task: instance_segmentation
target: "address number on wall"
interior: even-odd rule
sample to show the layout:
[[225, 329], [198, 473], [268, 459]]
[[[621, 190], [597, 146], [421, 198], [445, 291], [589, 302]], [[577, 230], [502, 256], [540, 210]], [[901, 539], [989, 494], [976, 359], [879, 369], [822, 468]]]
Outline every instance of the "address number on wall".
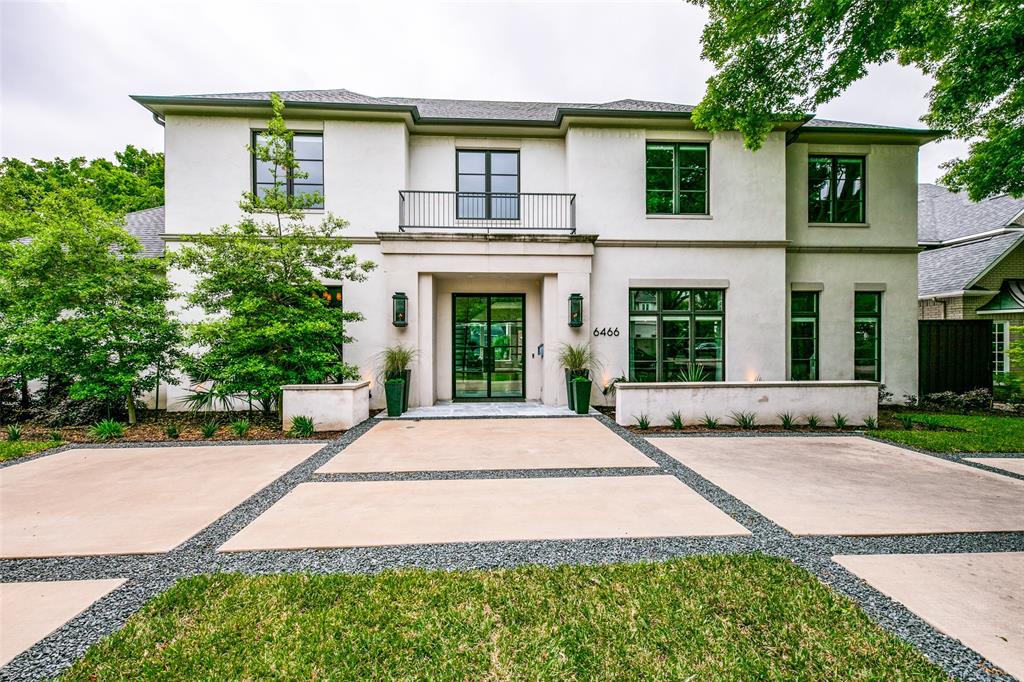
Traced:
[[612, 328], [611, 327], [599, 328], [595, 327], [593, 331], [593, 336], [619, 336], [620, 332], [618, 327]]

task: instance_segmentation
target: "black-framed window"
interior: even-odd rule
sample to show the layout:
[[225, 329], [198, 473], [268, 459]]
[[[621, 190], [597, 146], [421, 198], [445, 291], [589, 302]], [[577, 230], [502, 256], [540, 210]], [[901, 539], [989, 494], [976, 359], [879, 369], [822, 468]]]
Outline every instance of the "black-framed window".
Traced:
[[808, 160], [808, 221], [814, 223], [865, 223], [866, 169], [866, 158], [857, 156], [809, 155]]
[[[282, 184], [289, 196], [300, 196], [318, 193], [321, 200], [309, 208], [323, 208], [324, 186], [323, 137], [322, 133], [294, 133], [291, 143], [292, 150], [300, 171], [307, 176], [302, 178], [287, 176], [281, 169], [277, 169], [277, 181]], [[253, 192], [262, 197], [266, 191], [274, 186], [274, 175], [275, 167], [269, 162], [260, 161], [253, 156]], [[257, 131], [253, 133], [253, 146], [265, 143], [265, 135]]]
[[708, 214], [708, 166], [709, 148], [707, 144], [678, 143], [648, 143], [646, 149], [646, 214]]
[[798, 381], [818, 380], [819, 376], [818, 356], [819, 346], [819, 292], [795, 291], [791, 292], [790, 371], [791, 379]]
[[662, 382], [694, 380], [724, 381], [724, 357], [725, 291], [718, 289], [643, 289], [629, 289], [629, 367], [630, 381]]
[[882, 294], [878, 292], [855, 292], [854, 353], [854, 378], [860, 380], [881, 381], [882, 369], [881, 361], [882, 309]]
[[519, 216], [519, 152], [515, 150], [456, 150], [457, 193], [457, 219], [482, 219], [517, 220]]

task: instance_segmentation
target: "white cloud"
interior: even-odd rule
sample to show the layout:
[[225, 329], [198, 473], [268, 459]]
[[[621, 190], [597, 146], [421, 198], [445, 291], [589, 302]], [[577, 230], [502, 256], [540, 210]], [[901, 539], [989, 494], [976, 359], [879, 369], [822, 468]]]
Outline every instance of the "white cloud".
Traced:
[[[704, 10], [679, 2], [564, 2], [478, 3], [378, 2], [127, 2], [4, 2], [0, 6], [0, 97], [3, 107], [0, 154], [21, 157], [108, 156], [128, 143], [159, 150], [163, 132], [128, 95], [343, 87], [375, 95], [600, 102], [628, 98], [697, 103], [713, 68], [701, 60], [699, 38], [705, 19]], [[823, 117], [916, 127], [927, 106], [928, 79], [910, 68], [889, 65], [878, 68], [819, 113]], [[941, 174], [937, 164], [963, 151], [960, 142], [926, 146], [921, 152], [921, 180], [932, 180]]]

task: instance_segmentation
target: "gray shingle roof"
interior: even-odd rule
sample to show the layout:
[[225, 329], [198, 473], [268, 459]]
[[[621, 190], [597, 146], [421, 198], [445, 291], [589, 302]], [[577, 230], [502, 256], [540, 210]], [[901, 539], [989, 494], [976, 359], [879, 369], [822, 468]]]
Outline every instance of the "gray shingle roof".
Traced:
[[939, 185], [925, 183], [918, 186], [918, 242], [942, 242], [970, 236], [1005, 227], [1024, 210], [1024, 198], [1017, 199], [1004, 195], [973, 203], [964, 192], [953, 192]]
[[918, 256], [918, 296], [922, 297], [945, 293], [963, 291], [997, 259], [1008, 250], [1024, 241], [1024, 231], [1017, 231], [959, 244], [923, 251]]
[[[344, 89], [326, 90], [302, 90], [277, 92], [285, 102], [345, 104], [410, 107], [416, 107], [420, 117], [425, 118], [513, 121], [539, 121], [552, 122], [557, 120], [559, 109], [588, 109], [602, 111], [631, 111], [647, 113], [690, 113], [694, 107], [688, 105], [627, 99], [603, 103], [574, 103], [469, 100], [396, 97], [375, 97], [354, 92]], [[271, 92], [259, 92], [206, 94], [181, 96], [190, 99], [236, 100], [269, 100]]]
[[148, 257], [161, 257], [164, 253], [164, 241], [161, 237], [164, 233], [164, 205], [158, 207], [132, 212], [126, 214], [126, 230], [139, 240], [143, 247], [143, 254]]

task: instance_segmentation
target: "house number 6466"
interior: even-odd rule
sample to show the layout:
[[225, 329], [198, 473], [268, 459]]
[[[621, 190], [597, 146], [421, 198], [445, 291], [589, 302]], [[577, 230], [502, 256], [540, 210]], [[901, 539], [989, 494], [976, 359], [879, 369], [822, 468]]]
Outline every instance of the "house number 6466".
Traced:
[[618, 327], [612, 328], [611, 327], [599, 328], [595, 327], [593, 331], [593, 336], [619, 336], [620, 332]]

